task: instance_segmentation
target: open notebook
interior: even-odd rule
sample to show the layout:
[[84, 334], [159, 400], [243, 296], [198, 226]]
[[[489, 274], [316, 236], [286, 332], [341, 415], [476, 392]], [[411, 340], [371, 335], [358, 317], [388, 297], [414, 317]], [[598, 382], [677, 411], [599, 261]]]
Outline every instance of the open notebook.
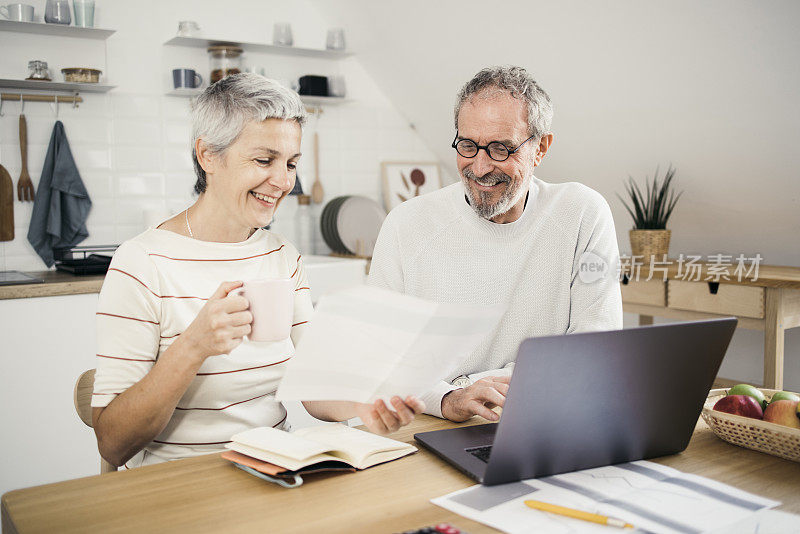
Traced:
[[234, 435], [231, 442], [226, 447], [241, 454], [294, 471], [323, 462], [340, 462], [358, 469], [363, 469], [399, 458], [416, 451], [416, 447], [412, 445], [348, 427], [342, 424], [335, 424], [300, 429], [291, 433], [268, 427], [255, 428]]

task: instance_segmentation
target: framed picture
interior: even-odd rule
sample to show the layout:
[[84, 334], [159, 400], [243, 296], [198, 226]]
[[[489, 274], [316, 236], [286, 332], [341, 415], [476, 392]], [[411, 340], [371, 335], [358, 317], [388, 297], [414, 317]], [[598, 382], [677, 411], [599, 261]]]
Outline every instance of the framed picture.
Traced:
[[382, 162], [382, 169], [384, 202], [387, 212], [408, 199], [419, 196], [442, 187], [441, 177], [438, 163], [434, 162]]

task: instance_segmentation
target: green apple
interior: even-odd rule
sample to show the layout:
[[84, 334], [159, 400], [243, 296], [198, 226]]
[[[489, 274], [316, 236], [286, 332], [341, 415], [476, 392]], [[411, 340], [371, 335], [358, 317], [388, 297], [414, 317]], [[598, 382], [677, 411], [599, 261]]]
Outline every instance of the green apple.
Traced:
[[769, 402], [774, 402], [780, 400], [800, 401], [800, 395], [791, 392], [783, 391], [776, 392], [771, 398]]
[[761, 405], [762, 409], [766, 409], [768, 403], [766, 400], [765, 396], [760, 390], [749, 384], [737, 384], [728, 391], [727, 395], [747, 395], [752, 397]]

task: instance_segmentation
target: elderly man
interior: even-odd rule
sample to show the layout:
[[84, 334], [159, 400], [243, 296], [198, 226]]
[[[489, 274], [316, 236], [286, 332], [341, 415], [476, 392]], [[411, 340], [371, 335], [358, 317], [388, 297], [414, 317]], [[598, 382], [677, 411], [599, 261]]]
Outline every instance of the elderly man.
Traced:
[[567, 334], [584, 331], [622, 328], [621, 296], [615, 277], [578, 276], [587, 256], [611, 265], [619, 257], [612, 214], [602, 195], [578, 183], [549, 184], [534, 177], [534, 168], [540, 164], [554, 140], [550, 131], [553, 112], [550, 98], [525, 69], [518, 67], [495, 67], [482, 70], [461, 89], [455, 107], [456, 136], [452, 144], [461, 181], [437, 191], [402, 203], [388, 215], [376, 244], [369, 280], [374, 285], [437, 301], [470, 304], [504, 303], [507, 308], [498, 326], [463, 363], [449, 384], [443, 381], [423, 398], [430, 414], [460, 422], [476, 414], [493, 421], [499, 418], [490, 408], [503, 405], [518, 346], [527, 337]]

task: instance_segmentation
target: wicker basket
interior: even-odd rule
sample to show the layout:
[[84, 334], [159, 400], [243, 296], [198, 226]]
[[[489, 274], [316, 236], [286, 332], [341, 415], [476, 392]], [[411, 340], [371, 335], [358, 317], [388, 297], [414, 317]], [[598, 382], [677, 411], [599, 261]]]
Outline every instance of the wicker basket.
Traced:
[[629, 235], [632, 252], [632, 256], [642, 256], [647, 262], [651, 256], [655, 256], [659, 260], [664, 258], [668, 253], [671, 230], [630, 230]]
[[[769, 422], [713, 410], [714, 404], [728, 393], [726, 389], [715, 389], [710, 391], [701, 414], [703, 419], [718, 437], [730, 443], [790, 460], [800, 463], [800, 430]], [[767, 389], [760, 389], [768, 399], [779, 390]]]

